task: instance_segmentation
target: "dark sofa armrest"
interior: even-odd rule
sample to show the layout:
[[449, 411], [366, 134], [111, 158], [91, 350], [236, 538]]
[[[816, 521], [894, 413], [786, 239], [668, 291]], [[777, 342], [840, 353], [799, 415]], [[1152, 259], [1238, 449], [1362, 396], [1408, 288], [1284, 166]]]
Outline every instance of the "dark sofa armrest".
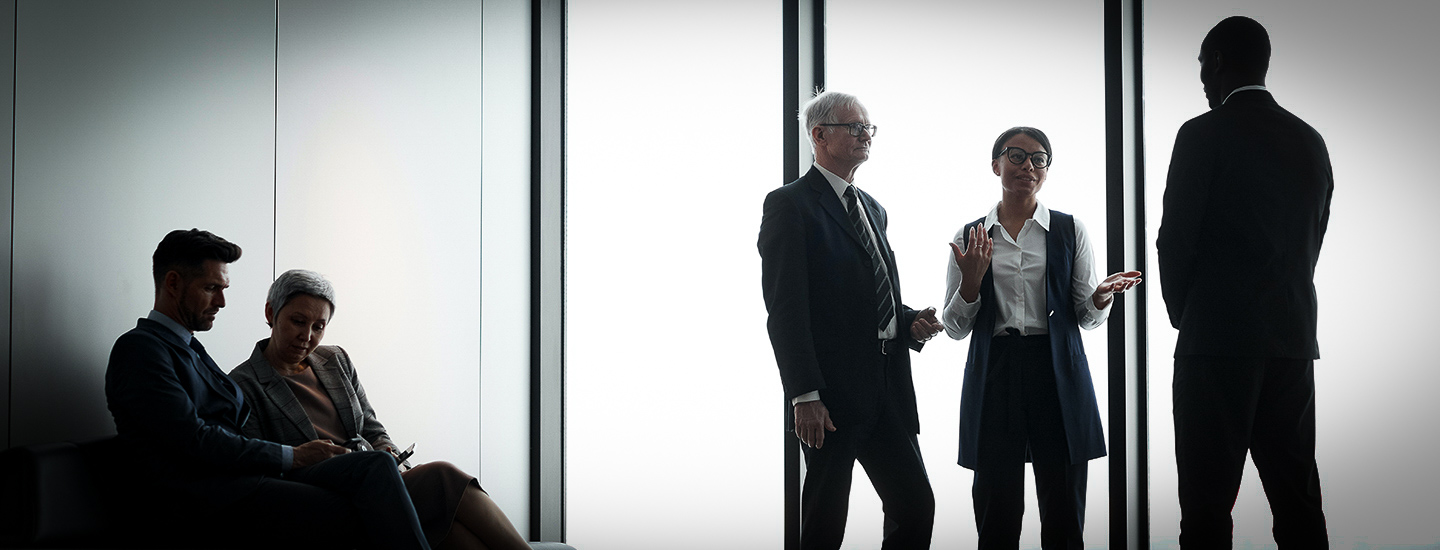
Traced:
[[80, 446], [74, 443], [65, 442], [33, 445], [9, 449], [0, 454], [0, 514], [0, 542], [6, 545], [25, 544], [52, 544], [89, 538], [106, 530], [107, 520], [95, 473]]

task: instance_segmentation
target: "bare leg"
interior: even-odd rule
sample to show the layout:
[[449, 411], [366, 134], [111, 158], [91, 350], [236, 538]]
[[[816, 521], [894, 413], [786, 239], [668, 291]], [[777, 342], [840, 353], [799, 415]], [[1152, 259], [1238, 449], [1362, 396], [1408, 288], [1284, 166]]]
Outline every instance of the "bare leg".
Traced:
[[467, 486], [461, 499], [452, 531], [463, 525], [467, 531], [484, 543], [482, 547], [497, 550], [529, 550], [529, 546], [498, 506], [489, 496], [475, 486]]
[[454, 521], [448, 533], [439, 546], [439, 550], [488, 550], [488, 548], [483, 542], [467, 529], [458, 521]]

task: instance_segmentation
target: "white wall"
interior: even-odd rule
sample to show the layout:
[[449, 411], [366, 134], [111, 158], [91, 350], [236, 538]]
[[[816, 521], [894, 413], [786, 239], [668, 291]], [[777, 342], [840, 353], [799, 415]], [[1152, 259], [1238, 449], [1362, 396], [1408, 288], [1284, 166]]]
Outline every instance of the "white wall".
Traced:
[[[480, 5], [460, 0], [418, 3], [324, 0], [282, 2], [278, 7], [277, 169], [276, 178], [276, 272], [305, 267], [326, 274], [337, 286], [336, 312], [324, 343], [344, 346], [354, 359], [373, 406], [392, 437], [403, 446], [415, 441], [418, 461], [446, 460], [471, 473], [479, 470], [480, 236]], [[267, 336], [261, 302], [248, 304], [242, 315], [253, 340]]]
[[523, 0], [487, 0], [483, 5], [482, 147], [483, 155], [482, 218], [481, 337], [480, 482], [523, 535], [529, 530], [530, 452], [530, 208], [530, 109], [516, 107], [530, 104], [530, 2]]
[[[93, 437], [114, 432], [103, 394], [103, 376], [111, 343], [152, 307], [150, 256], [158, 240], [172, 228], [204, 227], [245, 247], [244, 257], [232, 266], [228, 304], [212, 331], [199, 335], [223, 369], [240, 363], [267, 333], [262, 314], [265, 293], [275, 273], [298, 266], [319, 270], [336, 281], [340, 303], [326, 341], [351, 351], [379, 415], [398, 441], [417, 442], [418, 460], [448, 460], [477, 475], [524, 533], [528, 518], [529, 4], [519, 0], [485, 2], [457, 0], [420, 3], [303, 1], [254, 1], [194, 2], [177, 1], [45, 2], [24, 0], [19, 6], [18, 57], [0, 52], [0, 80], [17, 74], [13, 315], [13, 360], [0, 375], [2, 435], [10, 445]], [[0, 170], [0, 207], [9, 202], [9, 170]], [[0, 3], [0, 27], [7, 31], [10, 10]], [[494, 80], [482, 90], [482, 64]], [[3, 69], [10, 58], [19, 57], [15, 73]], [[0, 149], [8, 150], [9, 133], [0, 132]], [[0, 105], [11, 87], [0, 81]], [[482, 110], [495, 121], [482, 130]], [[497, 259], [482, 266], [482, 249]], [[482, 148], [494, 163], [482, 168]]]
[[273, 5], [265, 0], [212, 3], [137, 0], [113, 3], [24, 1], [19, 4], [15, 104], [14, 268], [12, 332], [11, 445], [106, 435], [114, 432], [103, 391], [103, 378], [112, 342], [152, 308], [154, 290], [149, 261], [156, 244], [170, 229], [205, 228], [244, 247], [244, 256], [229, 268], [232, 287], [213, 331], [198, 335], [220, 365], [236, 364], [248, 354], [252, 335], [241, 328], [241, 313], [262, 301], [272, 270], [274, 37]]

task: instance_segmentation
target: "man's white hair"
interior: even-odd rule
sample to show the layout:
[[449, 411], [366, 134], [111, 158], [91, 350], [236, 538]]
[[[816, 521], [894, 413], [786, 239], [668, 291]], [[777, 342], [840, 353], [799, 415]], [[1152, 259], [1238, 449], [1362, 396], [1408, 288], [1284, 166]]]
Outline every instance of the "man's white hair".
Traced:
[[804, 104], [799, 114], [801, 122], [814, 148], [814, 128], [821, 124], [832, 124], [842, 122], [837, 119], [837, 112], [848, 107], [864, 112], [864, 107], [855, 96], [841, 92], [825, 91], [818, 91], [815, 96]]

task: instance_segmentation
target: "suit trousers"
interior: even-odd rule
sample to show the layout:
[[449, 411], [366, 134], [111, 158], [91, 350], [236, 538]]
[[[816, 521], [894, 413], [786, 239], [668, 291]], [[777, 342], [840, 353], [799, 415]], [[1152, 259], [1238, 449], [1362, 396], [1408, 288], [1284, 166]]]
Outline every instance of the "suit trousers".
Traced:
[[1008, 335], [993, 338], [982, 407], [977, 466], [974, 473], [972, 493], [980, 549], [1014, 549], [1018, 547], [1024, 510], [1024, 466], [1027, 458], [1033, 463], [1041, 523], [1041, 546], [1045, 549], [1082, 549], [1088, 470], [1088, 463], [1071, 464], [1063, 422], [1048, 335]]
[[[874, 416], [856, 423], [837, 427], [835, 432], [826, 432], [820, 449], [811, 448], [801, 443], [806, 462], [806, 470], [802, 490], [800, 548], [804, 550], [833, 550], [841, 547], [847, 518], [852, 475], [856, 460], [860, 462], [881, 500], [884, 514], [884, 537], [881, 550], [929, 549], [933, 529], [935, 502], [919, 447], [917, 435], [904, 427], [892, 404], [883, 399]], [[875, 353], [875, 369], [886, 369], [891, 356]], [[882, 395], [890, 395], [884, 388], [875, 388]], [[903, 348], [891, 353], [909, 353]]]
[[1273, 514], [1273, 535], [1279, 548], [1329, 548], [1315, 453], [1314, 360], [1196, 356], [1180, 356], [1175, 359], [1173, 398], [1181, 519], [1179, 541], [1182, 548], [1232, 548], [1233, 523], [1231, 514], [1241, 481], [1247, 450], [1255, 463]]
[[411, 500], [393, 459], [387, 452], [365, 451], [341, 455], [286, 473], [283, 478], [266, 477], [254, 491], [231, 506], [226, 512], [242, 534], [268, 547], [323, 548], [429, 549]]

